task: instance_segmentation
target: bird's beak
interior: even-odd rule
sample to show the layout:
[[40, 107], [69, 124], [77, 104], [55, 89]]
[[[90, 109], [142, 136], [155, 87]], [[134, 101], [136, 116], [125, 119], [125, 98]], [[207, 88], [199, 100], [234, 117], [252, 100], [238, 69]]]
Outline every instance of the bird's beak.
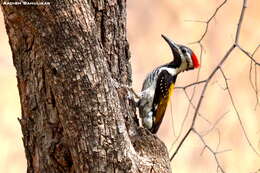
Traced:
[[163, 35], [161, 35], [168, 44], [170, 47], [174, 56], [175, 57], [177, 56], [175, 55], [180, 55], [181, 53], [181, 51], [178, 45], [174, 42], [162, 34]]

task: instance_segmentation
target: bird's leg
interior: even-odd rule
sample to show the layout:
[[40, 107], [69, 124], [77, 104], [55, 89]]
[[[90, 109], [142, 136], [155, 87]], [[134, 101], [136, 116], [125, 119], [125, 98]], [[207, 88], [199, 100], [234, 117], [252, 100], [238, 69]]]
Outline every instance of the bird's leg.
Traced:
[[127, 90], [128, 94], [127, 98], [131, 100], [136, 104], [134, 105], [138, 105], [139, 101], [141, 98], [142, 94], [140, 93], [141, 94], [136, 93], [132, 87], [118, 82], [111, 78], [111, 83], [112, 81], [113, 86], [115, 86], [115, 88], [125, 88]]
[[128, 91], [130, 91], [135, 97], [136, 98], [139, 100], [140, 99], [142, 94], [140, 92], [140, 94], [135, 92], [132, 87], [128, 87], [128, 89], [127, 87]]
[[128, 94], [127, 98], [133, 101], [136, 107], [138, 106], [139, 102], [140, 98], [141, 100], [141, 94], [142, 96], [141, 92], [140, 94], [135, 92], [132, 87], [127, 87]]

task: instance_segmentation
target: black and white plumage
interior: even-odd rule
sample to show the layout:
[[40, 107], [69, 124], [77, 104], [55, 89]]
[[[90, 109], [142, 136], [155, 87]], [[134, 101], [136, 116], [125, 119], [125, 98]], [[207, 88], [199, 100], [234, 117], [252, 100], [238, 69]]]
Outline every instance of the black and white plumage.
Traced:
[[174, 58], [170, 63], [160, 66], [156, 68], [151, 72], [147, 76], [144, 80], [140, 99], [138, 103], [140, 118], [141, 116], [143, 126], [150, 130], [153, 134], [157, 132], [162, 121], [164, 116], [165, 112], [170, 96], [173, 92], [175, 83], [177, 78], [177, 76], [180, 72], [193, 69], [199, 66], [198, 61], [195, 55], [190, 48], [182, 45], [178, 45], [166, 37], [167, 36], [161, 35], [169, 45], [172, 51]]

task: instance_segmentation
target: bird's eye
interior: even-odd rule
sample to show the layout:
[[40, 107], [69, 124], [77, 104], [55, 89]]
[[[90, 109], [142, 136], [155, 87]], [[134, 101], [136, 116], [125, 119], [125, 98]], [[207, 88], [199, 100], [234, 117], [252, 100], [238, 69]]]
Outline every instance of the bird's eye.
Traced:
[[186, 51], [185, 49], [181, 49], [181, 50], [183, 54], [187, 52]]

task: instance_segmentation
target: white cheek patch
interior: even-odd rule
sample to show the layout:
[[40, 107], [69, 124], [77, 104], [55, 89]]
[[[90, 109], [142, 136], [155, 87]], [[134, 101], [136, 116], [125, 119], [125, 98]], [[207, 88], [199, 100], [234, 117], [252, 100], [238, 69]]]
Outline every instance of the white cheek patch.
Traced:
[[193, 68], [194, 64], [193, 66], [193, 62], [190, 54], [186, 52], [186, 61], [188, 62], [187, 66], [188, 64], [188, 68]]

